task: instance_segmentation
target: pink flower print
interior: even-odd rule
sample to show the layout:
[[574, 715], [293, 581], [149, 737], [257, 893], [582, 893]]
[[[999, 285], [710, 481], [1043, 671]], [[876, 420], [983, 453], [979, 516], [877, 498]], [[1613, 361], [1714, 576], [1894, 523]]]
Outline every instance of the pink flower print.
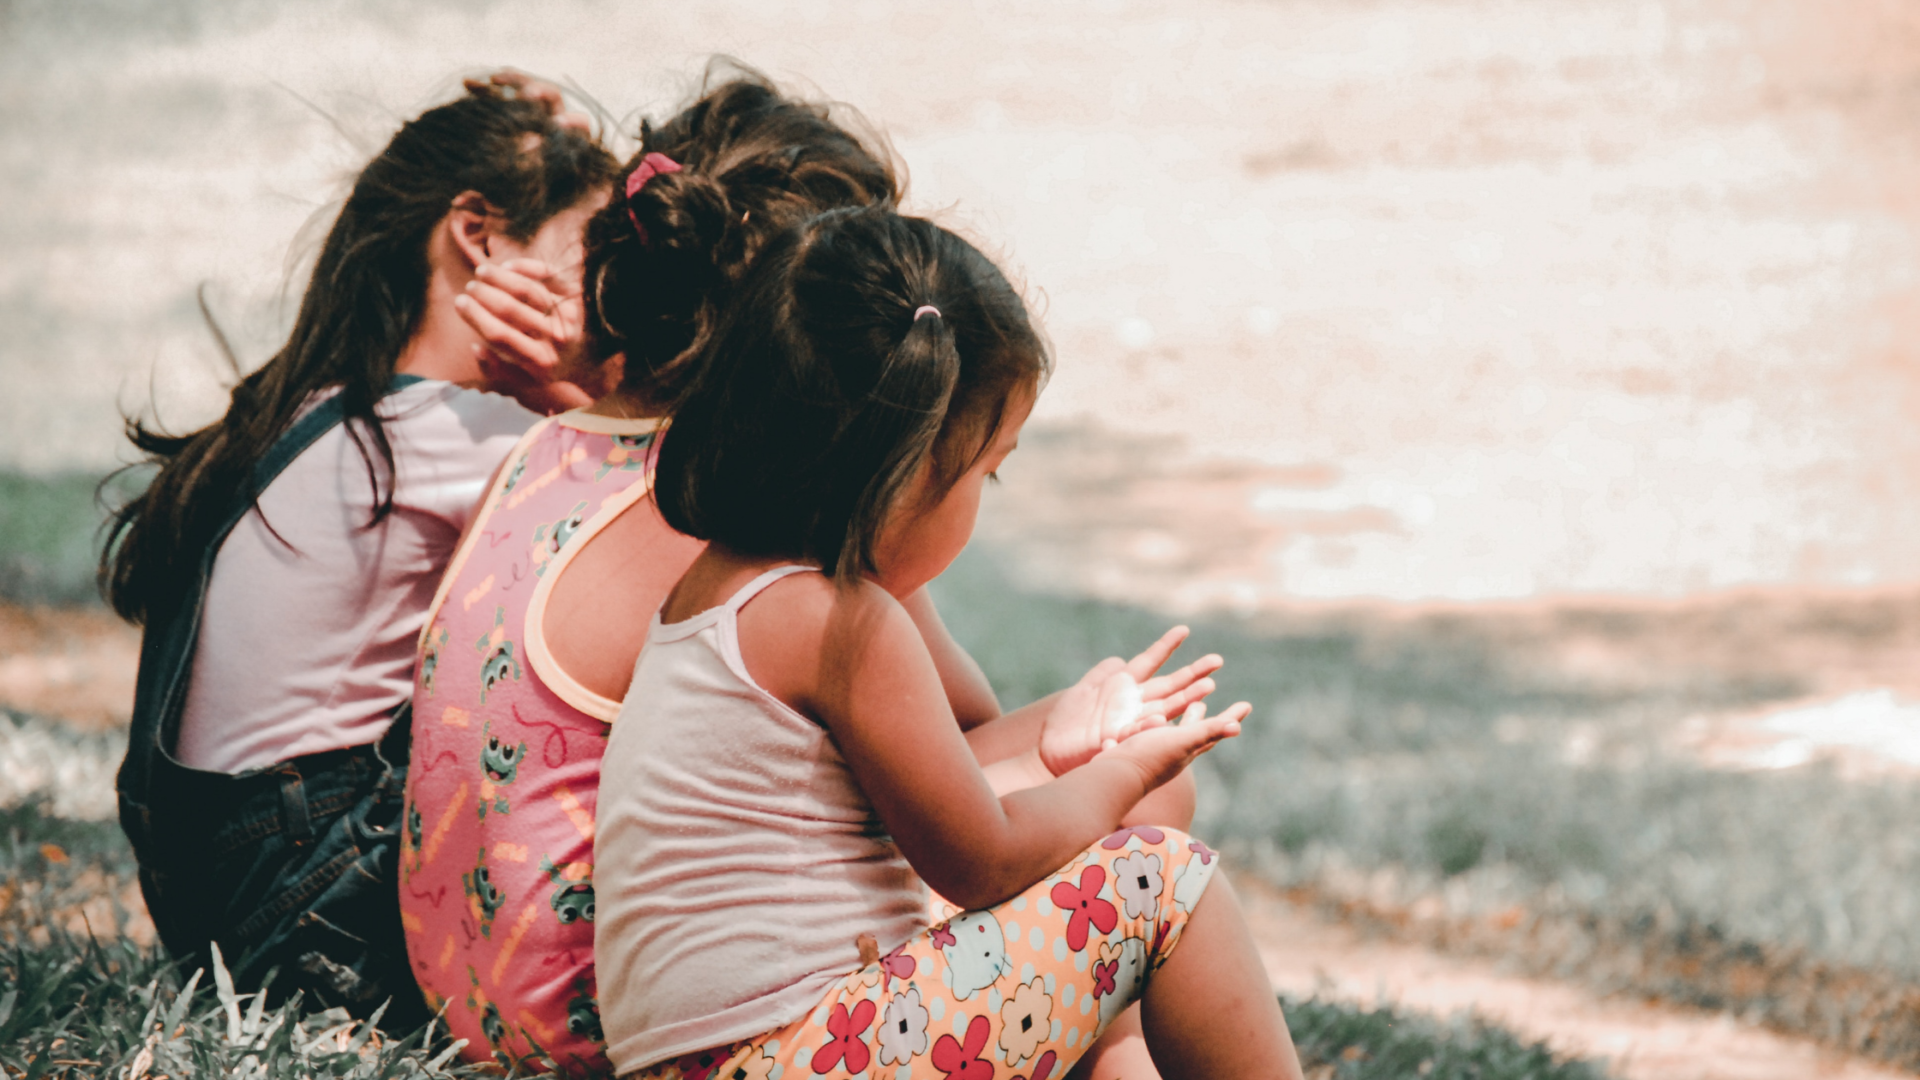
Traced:
[[1093, 966], [1094, 983], [1093, 996], [1097, 1000], [1114, 992], [1119, 963], [1117, 959], [1111, 962], [1096, 961]]
[[[904, 953], [908, 945], [904, 944], [880, 960], [881, 969], [890, 977], [905, 980], [910, 979], [917, 970], [917, 958]], [[952, 934], [945, 930], [939, 931], [946, 936], [948, 945], [956, 943]]]
[[1149, 960], [1147, 944], [1143, 939], [1128, 937], [1116, 943], [1101, 942], [1094, 956], [1096, 986], [1092, 993], [1099, 1006], [1099, 1021], [1096, 1030], [1104, 1030], [1129, 1003], [1137, 999], [1144, 986]]
[[935, 948], [940, 949], [951, 947], [957, 943], [957, 939], [950, 929], [950, 923], [945, 922], [930, 928], [931, 942]]
[[1199, 840], [1192, 840], [1188, 846], [1189, 850], [1195, 854], [1196, 859], [1204, 865], [1210, 865], [1218, 853]]
[[1120, 850], [1125, 846], [1129, 838], [1137, 836], [1145, 844], [1159, 844], [1165, 842], [1165, 834], [1160, 829], [1150, 826], [1137, 826], [1124, 828], [1107, 837], [1102, 843], [1102, 847], [1109, 850]]
[[1049, 1080], [1057, 1063], [1057, 1056], [1054, 1050], [1047, 1050], [1036, 1063], [1030, 1077], [1015, 1077], [1014, 1080]]
[[1063, 881], [1055, 884], [1051, 892], [1052, 902], [1064, 912], [1070, 913], [1066, 941], [1073, 951], [1083, 951], [1086, 947], [1090, 928], [1096, 928], [1104, 934], [1112, 931], [1118, 923], [1118, 912], [1112, 903], [1099, 897], [1098, 893], [1105, 882], [1106, 872], [1104, 867], [1093, 865], [1083, 869], [1078, 887]]
[[1114, 860], [1114, 891], [1121, 898], [1126, 915], [1131, 919], [1152, 919], [1158, 914], [1160, 896], [1164, 883], [1161, 873], [1162, 859], [1158, 853], [1137, 851]]
[[861, 1038], [874, 1019], [877, 1007], [872, 1000], [860, 1000], [850, 1014], [844, 1003], [836, 1003], [826, 1025], [832, 1038], [812, 1055], [811, 1066], [815, 1075], [824, 1075], [843, 1062], [847, 1073], [858, 1074], [866, 1071], [872, 1054]]
[[969, 1022], [963, 1044], [950, 1034], [941, 1036], [934, 1045], [931, 1057], [933, 1065], [950, 1080], [993, 1080], [995, 1073], [994, 1066], [981, 1057], [991, 1032], [991, 1023], [985, 1015], [976, 1015]]

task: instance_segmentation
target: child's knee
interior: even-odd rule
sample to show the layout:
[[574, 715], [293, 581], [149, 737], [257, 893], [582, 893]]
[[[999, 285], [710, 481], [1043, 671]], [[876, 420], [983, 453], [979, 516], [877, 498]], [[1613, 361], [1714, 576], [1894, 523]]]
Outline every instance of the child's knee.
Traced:
[[[1182, 830], [1150, 825], [1124, 827], [1101, 840], [1084, 854], [1080, 871], [1069, 868], [1064, 885], [1084, 899], [1105, 891], [1123, 919], [1141, 924], [1150, 938], [1176, 931], [1201, 897], [1218, 863], [1217, 853]], [[1090, 875], [1087, 871], [1098, 865], [1099, 873]], [[1064, 898], [1054, 897], [1056, 905]]]

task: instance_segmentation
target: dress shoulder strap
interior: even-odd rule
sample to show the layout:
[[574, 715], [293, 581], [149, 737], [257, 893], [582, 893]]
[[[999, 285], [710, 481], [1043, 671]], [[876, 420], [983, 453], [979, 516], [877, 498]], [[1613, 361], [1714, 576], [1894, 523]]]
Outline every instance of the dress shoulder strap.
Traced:
[[778, 580], [799, 572], [819, 572], [819, 568], [800, 564], [790, 564], [771, 569], [759, 575], [744, 586], [731, 597], [723, 607], [728, 614], [735, 614], [747, 603]]

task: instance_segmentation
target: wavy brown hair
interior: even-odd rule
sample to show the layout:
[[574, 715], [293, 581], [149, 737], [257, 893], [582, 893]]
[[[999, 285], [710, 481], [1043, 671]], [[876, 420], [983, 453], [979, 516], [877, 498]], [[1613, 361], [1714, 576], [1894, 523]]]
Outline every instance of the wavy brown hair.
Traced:
[[888, 156], [832, 120], [828, 106], [787, 96], [763, 76], [724, 59], [710, 68], [707, 87], [697, 100], [659, 127], [642, 124], [639, 149], [626, 167], [629, 174], [648, 153], [662, 153], [682, 166], [680, 171], [655, 176], [629, 199], [619, 193], [587, 226], [584, 284], [590, 349], [602, 356], [626, 353], [624, 387], [665, 408], [680, 394], [687, 362], [709, 338], [728, 299], [763, 246], [784, 229], [824, 210], [896, 201], [901, 191]]
[[114, 610], [136, 624], [153, 620], [185, 599], [182, 593], [235, 494], [249, 494], [251, 471], [315, 392], [336, 386], [376, 498], [369, 526], [383, 520], [393, 507], [394, 454], [375, 406], [389, 388], [396, 363], [418, 327], [427, 301], [429, 236], [463, 192], [476, 191], [504, 216], [505, 235], [527, 240], [555, 215], [612, 183], [618, 163], [590, 135], [558, 126], [542, 105], [483, 89], [411, 119], [360, 173], [320, 250], [288, 340], [262, 367], [238, 381], [224, 417], [190, 434], [170, 434], [133, 417], [125, 422], [128, 438], [159, 471], [144, 492], [114, 512], [101, 558], [99, 584]]

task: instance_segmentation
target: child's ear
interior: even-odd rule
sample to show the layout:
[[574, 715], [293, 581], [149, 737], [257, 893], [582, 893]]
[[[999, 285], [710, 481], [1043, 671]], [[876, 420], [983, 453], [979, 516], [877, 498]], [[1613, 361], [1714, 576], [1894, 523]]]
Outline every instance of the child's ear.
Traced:
[[466, 191], [455, 198], [445, 224], [454, 248], [466, 262], [469, 270], [492, 261], [491, 246], [495, 227], [503, 217], [479, 192]]

